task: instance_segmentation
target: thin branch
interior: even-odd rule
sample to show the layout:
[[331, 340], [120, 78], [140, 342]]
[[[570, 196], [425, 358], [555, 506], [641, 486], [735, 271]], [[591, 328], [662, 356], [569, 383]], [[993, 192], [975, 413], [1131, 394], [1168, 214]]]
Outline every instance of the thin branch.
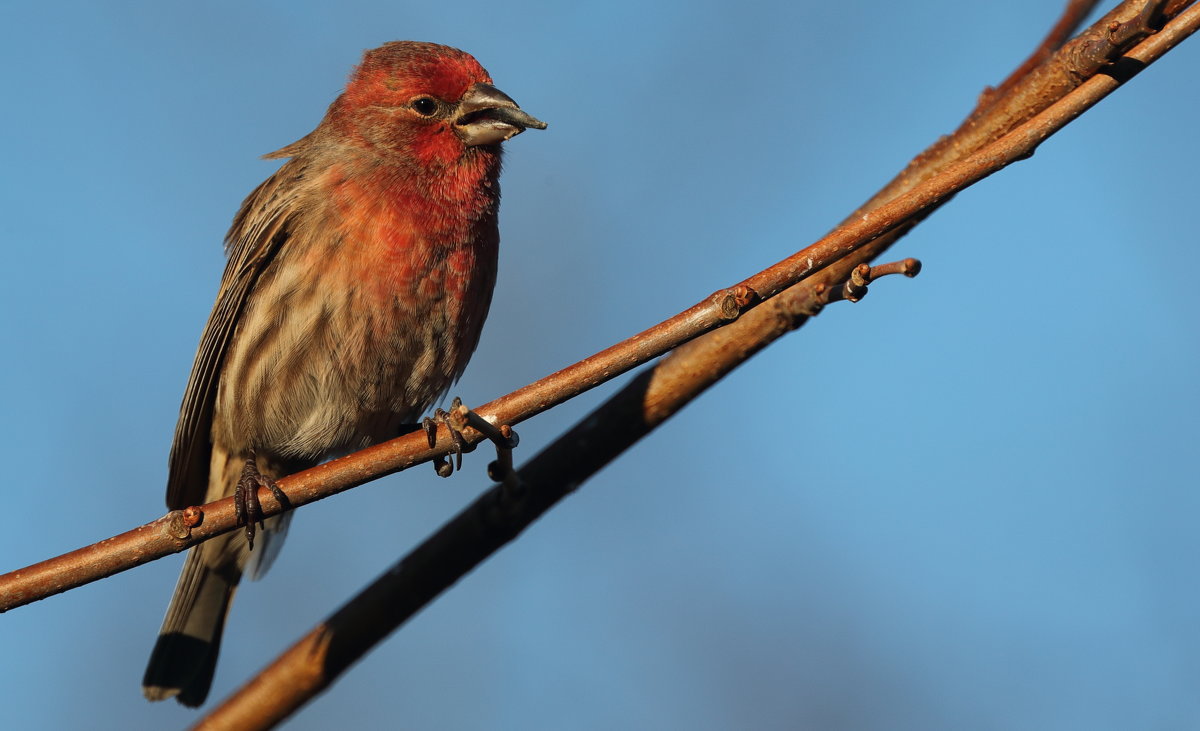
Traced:
[[[598, 470], [742, 362], [819, 311], [828, 296], [830, 283], [810, 280], [789, 289], [732, 325], [690, 343], [642, 374], [520, 469], [516, 487], [495, 486], [323, 623], [315, 628], [198, 724], [196, 728], [266, 729], [280, 722], [329, 685], [370, 648], [521, 531]], [[1129, 76], [1098, 75], [1007, 135], [969, 158], [980, 164], [1007, 164], [1030, 155], [1038, 144], [1115, 89]], [[1127, 55], [1132, 73], [1154, 61], [1200, 27], [1200, 6], [1191, 8]], [[836, 269], [847, 273], [857, 265], [846, 260], [821, 275], [826, 279]], [[904, 270], [905, 264], [883, 266], [880, 271]]]
[[[517, 424], [713, 330], [733, 322], [755, 306], [865, 246], [867, 251], [850, 265], [871, 258], [957, 192], [1021, 158], [1029, 156], [1044, 139], [1090, 105], [1064, 109], [1055, 124], [1024, 125], [1005, 140], [980, 149], [984, 141], [996, 139], [1018, 119], [1029, 119], [1032, 106], [1041, 110], [1107, 63], [1116, 48], [1109, 40], [1110, 28], [1137, 18], [1144, 4], [1129, 0], [1061, 49], [1054, 57], [1014, 85], [1009, 96], [992, 103], [988, 116], [995, 124], [985, 125], [978, 111], [953, 135], [940, 141], [916, 159], [888, 186], [826, 237], [739, 284], [717, 292], [687, 310], [597, 354], [476, 409], [481, 416], [496, 424]], [[0, 613], [186, 549], [237, 527], [232, 497], [172, 514], [93, 545], [0, 576]], [[431, 449], [423, 432], [414, 432], [278, 481], [293, 509], [448, 453], [453, 442], [445, 435]], [[283, 508], [268, 491], [261, 496], [264, 517], [278, 514]], [[471, 445], [485, 437], [470, 429], [465, 435]], [[838, 268], [837, 282], [848, 276]], [[963, 150], [979, 150], [966, 157]]]
[[[1140, 17], [1145, 6], [1159, 3], [1163, 0], [1126, 0], [1064, 45], [1048, 59], [1028, 70], [1014, 72], [1000, 85], [1005, 91], [985, 89], [975, 109], [952, 134], [940, 139], [911, 161], [908, 167], [850, 217], [848, 221], [911, 188], [948, 164], [978, 150], [1045, 109], [1108, 65], [1137, 39], [1127, 39], [1124, 46], [1114, 44], [1109, 36], [1114, 25], [1121, 26]], [[1174, 0], [1167, 9], [1165, 17], [1173, 17], [1195, 0]]]
[[986, 106], [984, 100], [993, 100], [1007, 94], [1011, 88], [1053, 55], [1068, 39], [1072, 37], [1086, 18], [1095, 8], [1100, 0], [1070, 0], [1059, 19], [1033, 53], [997, 87], [986, 89], [981, 97], [980, 107]]

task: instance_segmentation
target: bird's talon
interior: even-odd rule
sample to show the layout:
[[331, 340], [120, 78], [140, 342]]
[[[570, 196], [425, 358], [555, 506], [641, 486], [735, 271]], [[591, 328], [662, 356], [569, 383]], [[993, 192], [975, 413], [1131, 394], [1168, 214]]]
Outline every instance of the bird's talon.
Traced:
[[249, 549], [252, 550], [257, 527], [263, 525], [265, 518], [258, 495], [258, 488], [267, 487], [282, 507], [286, 508], [290, 507], [290, 501], [279, 487], [275, 480], [264, 474], [258, 469], [256, 458], [252, 452], [245, 465], [234, 492], [235, 512], [238, 524], [245, 525]]
[[279, 504], [282, 509], [287, 509], [291, 508], [291, 503], [287, 496], [278, 485], [276, 481], [268, 476], [262, 475], [265, 485], [271, 492], [273, 496]]
[[451, 435], [454, 442], [455, 464], [456, 469], [461, 471], [462, 467], [463, 454], [466, 450], [466, 442], [461, 432], [457, 429], [451, 429]]
[[449, 432], [453, 447], [451, 452], [454, 456], [452, 460], [445, 456], [436, 457], [433, 461], [435, 472], [442, 477], [448, 477], [456, 470], [461, 470], [464, 453], [473, 451], [474, 446], [467, 441], [462, 432], [470, 423], [465, 415], [471, 413], [457, 396], [452, 402], [450, 411], [437, 407], [432, 417], [425, 417], [422, 422], [431, 449], [436, 448], [438, 424], [444, 424]]
[[430, 450], [436, 447], [437, 437], [437, 422], [433, 419], [429, 417], [424, 417], [422, 421], [422, 428], [424, 429]]

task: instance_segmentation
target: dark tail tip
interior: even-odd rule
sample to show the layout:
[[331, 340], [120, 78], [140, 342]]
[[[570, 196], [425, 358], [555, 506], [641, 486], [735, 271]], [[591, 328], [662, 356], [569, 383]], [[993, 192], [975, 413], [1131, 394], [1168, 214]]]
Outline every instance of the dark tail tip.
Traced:
[[220, 639], [219, 634], [212, 643], [181, 633], [159, 634], [143, 679], [143, 693], [148, 700], [158, 701], [173, 697], [184, 706], [195, 707], [202, 705], [210, 690], [215, 671]]

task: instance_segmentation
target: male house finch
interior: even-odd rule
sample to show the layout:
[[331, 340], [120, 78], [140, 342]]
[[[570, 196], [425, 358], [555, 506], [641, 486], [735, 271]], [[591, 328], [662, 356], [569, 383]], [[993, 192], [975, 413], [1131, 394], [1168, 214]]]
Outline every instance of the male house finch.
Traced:
[[[456, 49], [430, 43], [391, 42], [369, 52], [313, 133], [266, 157], [290, 159], [245, 199], [226, 238], [228, 261], [212, 313], [203, 333], [182, 405], [171, 453], [166, 504], [174, 510], [232, 495], [241, 479], [252, 482], [244, 512], [252, 529], [258, 484], [313, 466], [326, 458], [393, 437], [430, 407], [463, 372], [488, 310], [497, 271], [500, 143], [528, 128], [546, 128], [491, 84], [490, 76], [472, 56]], [[225, 617], [241, 575], [261, 575], [279, 548], [290, 513], [266, 521], [256, 551], [241, 532], [228, 533], [190, 550], [142, 683], [147, 699], [175, 698], [184, 705], [201, 705], [211, 686]]]

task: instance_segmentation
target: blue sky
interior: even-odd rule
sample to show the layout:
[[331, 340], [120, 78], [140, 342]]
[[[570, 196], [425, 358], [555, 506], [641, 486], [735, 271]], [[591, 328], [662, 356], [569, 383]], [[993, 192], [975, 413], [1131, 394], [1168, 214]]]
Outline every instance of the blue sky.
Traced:
[[[692, 729], [1186, 729], [1200, 726], [1196, 511], [1200, 292], [1190, 282], [1198, 146], [1194, 78], [1200, 43], [1192, 39], [1047, 143], [1034, 156], [960, 195], [895, 249], [926, 264], [918, 280], [883, 280], [860, 305], [841, 304], [760, 355], [637, 447], [417, 617], [290, 723], [290, 728], [539, 729], [683, 728]], [[5, 284], [0, 290], [0, 390], [9, 476], [0, 504], [0, 570], [19, 568], [160, 516], [167, 454], [184, 382], [222, 270], [221, 238], [240, 200], [277, 165], [257, 157], [303, 136], [316, 124], [364, 49], [395, 38], [439, 41], [473, 52], [504, 90], [551, 127], [511, 141], [505, 164], [501, 275], [484, 340], [455, 394], [479, 404], [597, 351], [772, 263], [821, 235], [969, 111], [982, 86], [999, 82], [1035, 45], [1058, 12], [1058, 3], [800, 3], [410, 4], [355, 1], [340, 3], [28, 3], [0, 8], [0, 49], [6, 92], [3, 192]], [[142, 700], [138, 681], [183, 557], [173, 557], [0, 617], [0, 696], [12, 728], [172, 728], [194, 721], [195, 712]], [[484, 456], [447, 482], [422, 467], [302, 510], [272, 574], [239, 592], [212, 695], [218, 700], [485, 488]], [[524, 424], [519, 461], [534, 453], [617, 385]]]

